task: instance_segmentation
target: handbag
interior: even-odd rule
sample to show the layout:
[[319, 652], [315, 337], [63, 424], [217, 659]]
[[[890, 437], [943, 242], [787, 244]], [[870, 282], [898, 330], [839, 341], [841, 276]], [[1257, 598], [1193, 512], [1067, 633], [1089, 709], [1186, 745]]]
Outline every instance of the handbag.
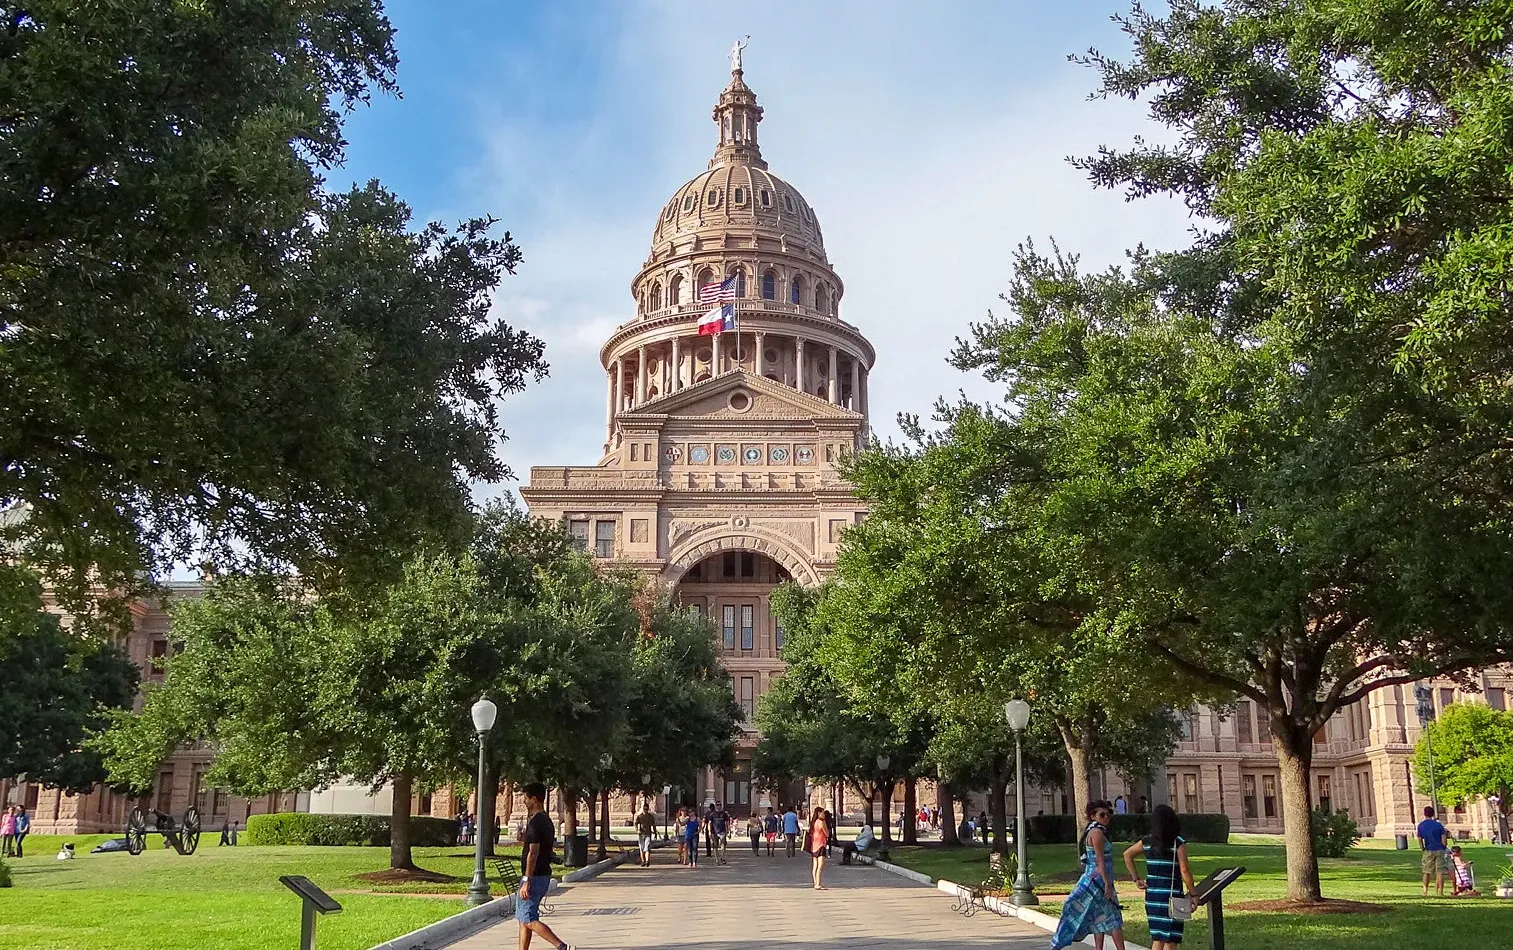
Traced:
[[1194, 901], [1190, 897], [1178, 895], [1170, 898], [1168, 908], [1170, 915], [1174, 920], [1187, 921], [1193, 916], [1196, 908]]

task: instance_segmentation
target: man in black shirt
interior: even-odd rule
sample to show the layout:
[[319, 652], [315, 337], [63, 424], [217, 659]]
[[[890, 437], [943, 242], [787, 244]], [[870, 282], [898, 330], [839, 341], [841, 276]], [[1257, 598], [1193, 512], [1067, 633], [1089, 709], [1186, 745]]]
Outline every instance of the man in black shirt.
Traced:
[[519, 950], [528, 950], [533, 934], [539, 934], [558, 950], [574, 950], [569, 944], [563, 941], [539, 918], [540, 902], [546, 895], [551, 883], [551, 869], [555, 839], [555, 827], [544, 810], [545, 786], [539, 782], [525, 784], [523, 791], [528, 817], [523, 842], [521, 887], [516, 899], [515, 916], [520, 925]]

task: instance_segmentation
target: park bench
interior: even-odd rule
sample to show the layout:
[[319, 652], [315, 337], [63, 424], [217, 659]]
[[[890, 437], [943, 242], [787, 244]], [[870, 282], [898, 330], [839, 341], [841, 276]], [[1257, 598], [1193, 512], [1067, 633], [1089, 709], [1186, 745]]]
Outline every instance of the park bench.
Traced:
[[956, 900], [951, 909], [969, 918], [980, 910], [989, 910], [1004, 917], [1007, 913], [998, 907], [987, 905], [986, 898], [990, 896], [997, 897], [1004, 891], [1007, 878], [1000, 854], [994, 852], [989, 857], [990, 870], [986, 878], [978, 885], [957, 885]]
[[[501, 881], [509, 892], [514, 895], [518, 895], [523, 876], [519, 866], [505, 856], [497, 854], [492, 859]], [[540, 915], [545, 916], [553, 913], [555, 909], [554, 905], [543, 899], [540, 906]]]

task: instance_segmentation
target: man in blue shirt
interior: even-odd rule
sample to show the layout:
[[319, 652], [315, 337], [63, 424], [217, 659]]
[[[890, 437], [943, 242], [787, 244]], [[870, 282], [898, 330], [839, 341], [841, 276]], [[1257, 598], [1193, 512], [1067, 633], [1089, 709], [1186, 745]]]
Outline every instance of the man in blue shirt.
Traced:
[[1450, 867], [1450, 861], [1447, 841], [1448, 833], [1443, 824], [1436, 819], [1435, 810], [1431, 805], [1424, 808], [1424, 820], [1417, 825], [1417, 836], [1420, 840], [1423, 851], [1421, 859], [1423, 878], [1423, 893], [1427, 898], [1431, 879], [1437, 874], [1437, 896], [1443, 897], [1447, 875]]
[[788, 805], [782, 817], [783, 832], [785, 837], [786, 853], [789, 858], [794, 857], [797, 851], [796, 844], [799, 831], [799, 822], [798, 817], [792, 806]]

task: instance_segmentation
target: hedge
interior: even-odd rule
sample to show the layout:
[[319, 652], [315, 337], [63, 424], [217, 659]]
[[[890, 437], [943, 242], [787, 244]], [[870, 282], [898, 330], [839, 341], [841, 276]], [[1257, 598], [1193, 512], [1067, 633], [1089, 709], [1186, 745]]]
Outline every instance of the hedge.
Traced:
[[[241, 840], [250, 845], [341, 846], [389, 846], [391, 842], [389, 815], [362, 815], [279, 813], [251, 816]], [[458, 823], [452, 819], [415, 816], [411, 820], [412, 845], [424, 847], [448, 847], [457, 845]]]
[[[1028, 841], [1033, 844], [1074, 844], [1077, 840], [1083, 823], [1076, 821], [1072, 815], [1039, 815], [1027, 819]], [[1224, 844], [1228, 842], [1230, 821], [1226, 814], [1179, 814], [1182, 836], [1190, 842]], [[1135, 841], [1147, 835], [1150, 829], [1150, 814], [1113, 815], [1110, 827], [1111, 838], [1116, 841]]]

